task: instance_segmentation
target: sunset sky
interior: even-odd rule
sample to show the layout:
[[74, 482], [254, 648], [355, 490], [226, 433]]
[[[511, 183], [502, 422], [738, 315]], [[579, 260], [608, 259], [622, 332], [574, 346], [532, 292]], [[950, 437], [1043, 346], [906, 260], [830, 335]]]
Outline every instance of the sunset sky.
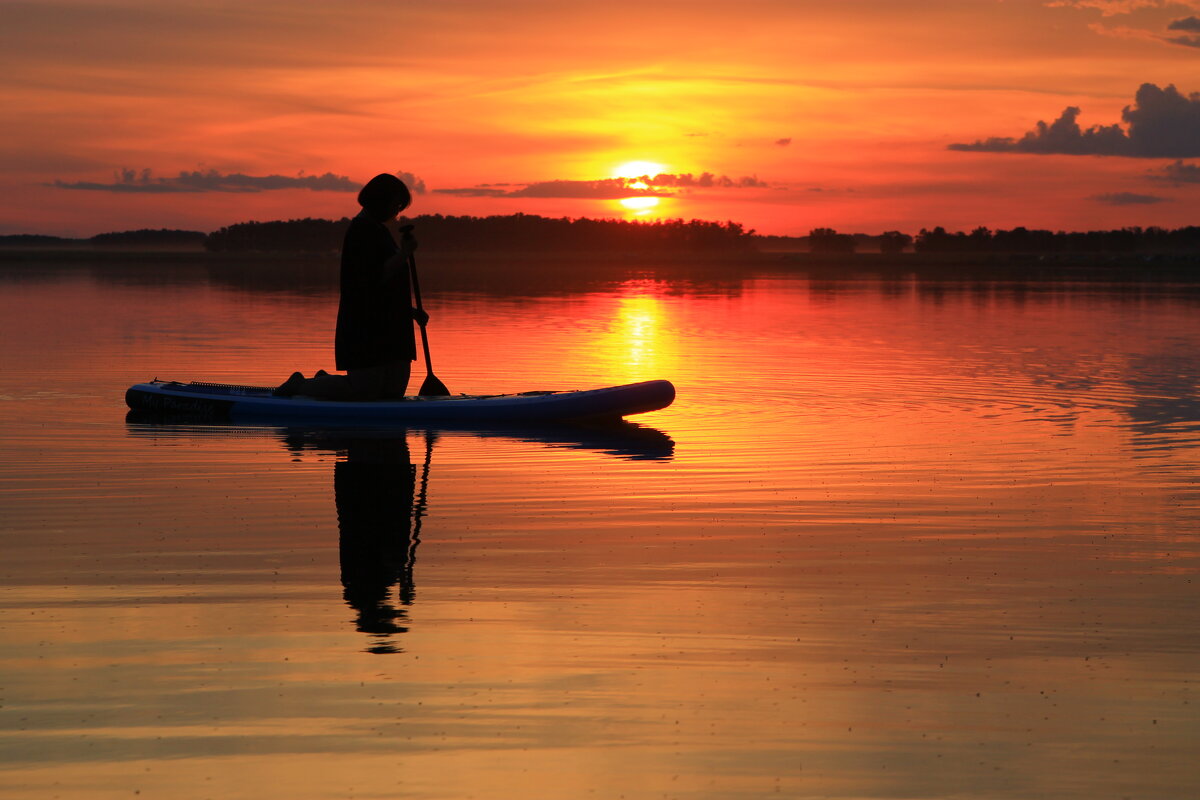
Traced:
[[419, 190], [411, 213], [490, 214], [735, 220], [762, 233], [801, 235], [818, 226], [853, 231], [1035, 227], [1070, 230], [1200, 224], [1195, 211], [1200, 189], [1200, 1], [1122, 0], [769, 0], [660, 2], [533, 0], [360, 0], [323, 4], [254, 0], [38, 0], [0, 3], [0, 232], [82, 236], [141, 227], [210, 230], [239, 221], [353, 215], [357, 186], [379, 171], [404, 174]]

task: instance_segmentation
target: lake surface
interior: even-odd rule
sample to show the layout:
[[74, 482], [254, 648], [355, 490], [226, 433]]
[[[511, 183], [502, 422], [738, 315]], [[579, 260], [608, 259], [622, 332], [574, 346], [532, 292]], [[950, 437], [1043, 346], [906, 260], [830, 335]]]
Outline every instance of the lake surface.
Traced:
[[436, 374], [456, 393], [584, 388], [660, 377], [677, 384], [677, 403], [613, 431], [320, 430], [126, 420], [124, 388], [154, 377], [263, 384], [331, 365], [336, 294], [325, 281], [247, 280], [195, 267], [5, 265], [0, 284], [0, 795], [15, 798], [811, 798], [1197, 798], [1200, 664], [1200, 292], [1195, 287], [813, 280], [795, 275], [656, 280], [643, 270], [568, 289], [493, 280], [482, 293], [465, 281], [424, 275]]

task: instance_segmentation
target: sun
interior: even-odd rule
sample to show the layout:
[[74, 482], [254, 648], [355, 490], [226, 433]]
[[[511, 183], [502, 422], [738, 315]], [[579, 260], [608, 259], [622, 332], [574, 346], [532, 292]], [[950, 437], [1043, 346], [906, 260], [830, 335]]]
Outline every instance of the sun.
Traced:
[[[664, 173], [666, 168], [663, 164], [642, 160], [636, 160], [623, 163], [615, 168], [612, 173], [613, 178], [627, 180], [626, 187], [638, 191], [651, 189], [649, 185], [644, 181], [638, 179], [645, 177], [651, 177]], [[660, 204], [660, 199], [657, 195], [625, 197], [619, 200], [620, 205], [639, 216], [648, 214]]]
[[653, 196], [638, 196], [636, 197], [626, 197], [619, 200], [620, 204], [626, 208], [637, 212], [644, 213], [658, 206], [661, 198]]
[[636, 160], [623, 163], [613, 170], [612, 177], [617, 178], [638, 178], [644, 176], [654, 176], [665, 172], [666, 167], [659, 163], [641, 160]]

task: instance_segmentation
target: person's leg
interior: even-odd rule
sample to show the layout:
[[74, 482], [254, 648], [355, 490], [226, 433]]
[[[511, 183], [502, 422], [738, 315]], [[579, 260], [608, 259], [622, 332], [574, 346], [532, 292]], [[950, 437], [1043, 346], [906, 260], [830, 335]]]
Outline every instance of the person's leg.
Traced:
[[352, 384], [347, 376], [343, 375], [325, 373], [321, 371], [312, 378], [306, 380], [304, 385], [298, 393], [304, 395], [320, 399], [339, 400], [351, 400], [356, 399]]
[[387, 399], [401, 400], [405, 398], [411, 371], [411, 363], [407, 359], [388, 365], [383, 390], [383, 397]]
[[312, 379], [306, 379], [301, 372], [294, 372], [288, 380], [275, 389], [275, 395], [284, 397], [301, 396], [320, 399], [343, 400], [353, 399], [353, 391], [346, 376], [338, 375], [331, 375], [321, 369]]
[[300, 388], [304, 386], [306, 380], [303, 374], [297, 371], [291, 374], [287, 380], [274, 389], [275, 396], [288, 397], [297, 394]]
[[355, 394], [355, 399], [363, 400], [398, 399], [404, 398], [410, 374], [411, 362], [404, 360], [373, 367], [348, 371], [349, 382]]
[[371, 367], [347, 370], [348, 381], [354, 396], [355, 400], [371, 401], [381, 399], [384, 395], [386, 375], [386, 366], [375, 366]]

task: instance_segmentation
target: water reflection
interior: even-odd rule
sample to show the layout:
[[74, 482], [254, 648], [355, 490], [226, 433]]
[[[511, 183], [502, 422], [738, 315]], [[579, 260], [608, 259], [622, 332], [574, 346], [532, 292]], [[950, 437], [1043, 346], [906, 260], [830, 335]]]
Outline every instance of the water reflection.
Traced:
[[[365, 652], [380, 654], [403, 653], [396, 636], [408, 632], [409, 609], [416, 597], [414, 571], [423, 518], [427, 517], [430, 475], [440, 431], [432, 429], [361, 427], [326, 428], [304, 427], [277, 428], [203, 423], [130, 411], [127, 416], [127, 430], [132, 437], [170, 442], [227, 436], [240, 438], [258, 436], [274, 438], [297, 460], [306, 454], [333, 455], [333, 487], [339, 536], [339, 559], [343, 598], [354, 612], [354, 629], [371, 637]], [[552, 426], [458, 431], [471, 436], [512, 438], [556, 448], [589, 450], [628, 460], [670, 460], [675, 443], [663, 432], [625, 421], [596, 426]], [[408, 442], [411, 435], [420, 442], [421, 467], [419, 473]]]
[[287, 448], [297, 456], [307, 449], [335, 453], [333, 483], [339, 533], [339, 556], [343, 598], [356, 613], [355, 629], [372, 637], [367, 651], [380, 654], [401, 652], [393, 637], [406, 631], [407, 607], [412, 605], [415, 594], [413, 574], [422, 518], [425, 514], [430, 465], [435, 434], [427, 431], [424, 438], [425, 453], [419, 493], [415, 493], [416, 467], [412, 462], [405, 430], [388, 435], [356, 435], [352, 432], [293, 431], [284, 436]]
[[[739, 296], [627, 284], [575, 298], [465, 296], [445, 302], [437, 346], [453, 389], [509, 391], [611, 384], [624, 365], [637, 344], [651, 366], [667, 352], [684, 401], [646, 419], [687, 442], [678, 454], [659, 431], [434, 431], [313, 430], [123, 421], [124, 388], [168, 368], [173, 376], [254, 382], [277, 362], [323, 364], [329, 349], [329, 321], [332, 298], [234, 291], [219, 283], [131, 287], [77, 277], [57, 283], [4, 283], [0, 331], [7, 349], [0, 403], [6, 470], [0, 517], [7, 570], [2, 573], [4, 775], [22, 797], [165, 796], [410, 797], [596, 796], [787, 797], [1197, 797], [1195, 702], [1200, 451], [1195, 290], [951, 285], [938, 303], [912, 283], [815, 285], [797, 279], [745, 282]], [[384, 642], [408, 654], [381, 658], [363, 651]]]
[[240, 438], [258, 436], [277, 438], [288, 448], [296, 442], [328, 442], [349, 438], [362, 440], [380, 437], [397, 437], [410, 434], [430, 435], [435, 442], [439, 431], [483, 439], [500, 438], [545, 445], [549, 448], [591, 451], [626, 460], [666, 461], [674, 458], [676, 443], [670, 436], [656, 428], [623, 420], [593, 424], [504, 425], [478, 426], [443, 424], [427, 428], [381, 427], [377, 425], [326, 427], [300, 426], [268, 426], [206, 420], [201, 421], [192, 416], [129, 411], [126, 415], [126, 427], [130, 436], [154, 439], [195, 439], [217, 437]]

